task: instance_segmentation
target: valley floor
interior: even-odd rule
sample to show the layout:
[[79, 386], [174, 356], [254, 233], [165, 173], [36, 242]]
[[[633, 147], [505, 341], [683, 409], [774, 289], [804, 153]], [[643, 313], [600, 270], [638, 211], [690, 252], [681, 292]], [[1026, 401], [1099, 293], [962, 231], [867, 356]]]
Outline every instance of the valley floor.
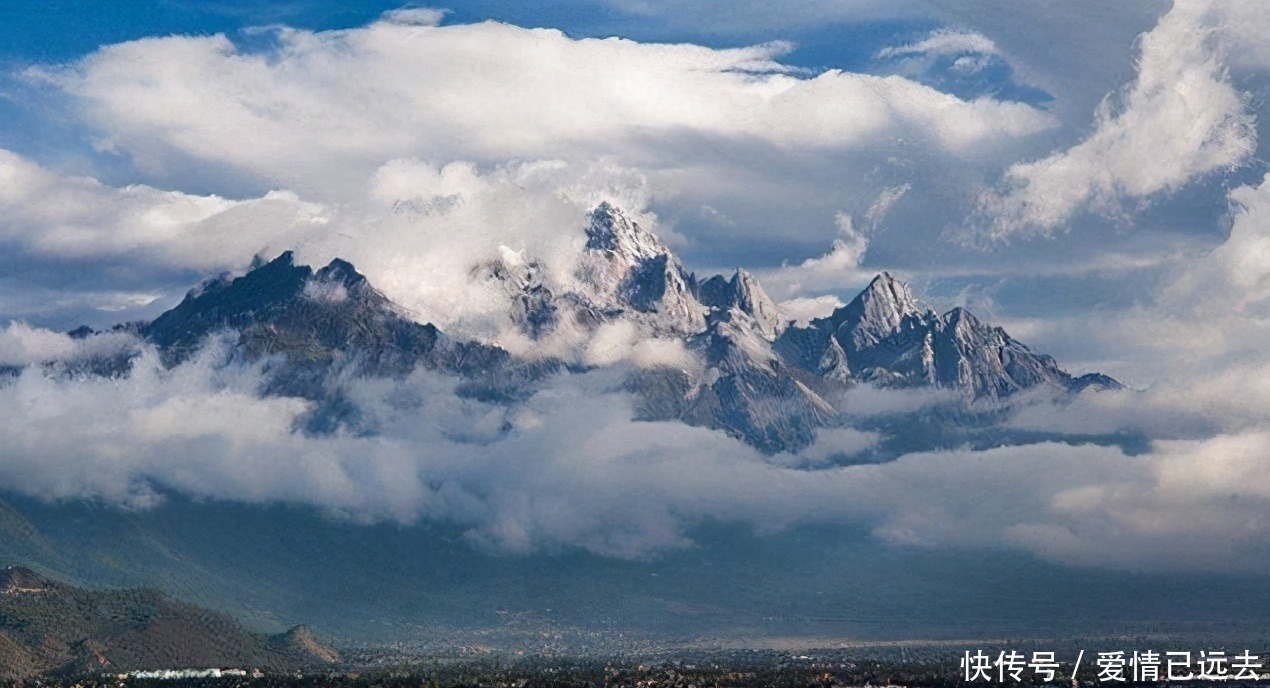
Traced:
[[[652, 688], [749, 688], [754, 686], [836, 688], [851, 686], [942, 686], [967, 685], [958, 653], [941, 646], [912, 646], [899, 655], [898, 645], [884, 651], [851, 649], [822, 650], [807, 654], [760, 650], [702, 653], [677, 659], [648, 659], [616, 658], [608, 660], [547, 657], [453, 661], [434, 659], [398, 666], [315, 674], [253, 674], [175, 679], [125, 678], [110, 674], [45, 678], [33, 683], [4, 683], [5, 688], [29, 685], [45, 688], [119, 688], [126, 685], [141, 688], [416, 688], [426, 686], [433, 688], [481, 687], [488, 688], [607, 687]], [[1071, 679], [1072, 663], [1061, 662], [1053, 685], [1107, 685], [1098, 680], [1098, 667], [1083, 663], [1075, 680]], [[1270, 673], [1255, 680], [1225, 681], [1186, 681], [1188, 686], [1213, 684], [1270, 687]], [[1109, 685], [1155, 685], [1167, 683], [1129, 681]], [[994, 676], [992, 681], [979, 679], [970, 685], [1002, 685]], [[1042, 679], [1024, 676], [1023, 684], [1044, 685]]]

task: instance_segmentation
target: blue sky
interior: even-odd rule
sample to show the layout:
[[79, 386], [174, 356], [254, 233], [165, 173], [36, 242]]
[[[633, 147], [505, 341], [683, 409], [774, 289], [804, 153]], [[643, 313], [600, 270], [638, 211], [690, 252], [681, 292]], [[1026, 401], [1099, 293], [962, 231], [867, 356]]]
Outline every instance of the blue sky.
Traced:
[[[141, 0], [104, 2], [12, 2], [0, 7], [0, 55], [11, 61], [63, 61], [77, 58], [103, 45], [157, 35], [226, 33], [233, 36], [246, 27], [280, 24], [313, 30], [343, 29], [363, 26], [387, 11], [408, 6], [396, 1], [289, 0], [285, 1], [203, 2], [175, 0]], [[800, 48], [787, 57], [788, 62], [812, 69], [861, 67], [878, 50], [894, 40], [915, 37], [937, 26], [934, 21], [919, 19], [881, 19], [832, 23], [828, 26], [734, 27], [721, 31], [708, 25], [680, 26], [664, 19], [605, 4], [573, 1], [533, 3], [476, 1], [442, 4], [449, 12], [448, 23], [469, 23], [490, 19], [530, 27], [555, 27], [575, 37], [619, 35], [643, 41], [690, 42], [719, 47], [742, 45], [771, 40], [797, 40]]]
[[[1133, 430], [1156, 442], [1142, 461], [1068, 445], [1035, 447], [1024, 458], [1054, 467], [1037, 492], [1011, 491], [1022, 519], [1037, 500], [1056, 499], [1054, 522], [977, 525], [1010, 533], [1010, 545], [1046, 557], [1120, 566], [1137, 541], [1118, 542], [1105, 524], [1163, 523], [1164, 543], [1198, 543], [1233, 523], [1263, 536], [1266, 525], [1236, 508], [1265, 506], [1262, 492], [1232, 507], [1187, 501], [1192, 476], [1213, 494], [1260, 489], [1245, 477], [1264, 474], [1270, 437], [1270, 357], [1270, 182], [1266, 178], [1270, 23], [1259, 3], [898, 2], [809, 0], [793, 3], [609, 0], [583, 3], [450, 3], [441, 10], [384, 3], [5, 3], [0, 14], [0, 365], [20, 365], [77, 346], [58, 331], [155, 317], [199, 280], [293, 248], [304, 263], [347, 258], [411, 314], [456, 335], [509, 344], [507, 305], [472, 284], [472, 267], [501, 254], [554, 263], [567, 281], [587, 208], [609, 199], [642, 218], [700, 274], [748, 267], [791, 318], [826, 314], [883, 270], [895, 271], [936, 307], [965, 306], [1078, 373], [1102, 371], [1131, 384], [1137, 396], [1091, 399], [1017, 419], [1022, 429], [1087, 433]], [[895, 501], [896, 531], [957, 547], [995, 536], [942, 530], [941, 502], [934, 494], [928, 522], [906, 523], [905, 470], [936, 460], [918, 456], [878, 480]], [[94, 389], [31, 384], [0, 395], [16, 414], [58, 405], [95, 411]], [[268, 401], [260, 434], [294, 450], [284, 420], [294, 410]], [[134, 400], [184, 401], [157, 376], [126, 383]], [[722, 437], [693, 437], [712, 462], [737, 453]], [[607, 399], [601, 410], [633, 436], [621, 399]], [[764, 502], [753, 505], [797, 522], [799, 509]], [[1094, 476], [1078, 495], [1064, 491], [1070, 474]], [[214, 417], [224, 401], [192, 381]], [[152, 425], [141, 423], [134, 439], [145, 455]], [[169, 410], [143, 407], [120, 423]], [[373, 490], [339, 498], [375, 500]]]

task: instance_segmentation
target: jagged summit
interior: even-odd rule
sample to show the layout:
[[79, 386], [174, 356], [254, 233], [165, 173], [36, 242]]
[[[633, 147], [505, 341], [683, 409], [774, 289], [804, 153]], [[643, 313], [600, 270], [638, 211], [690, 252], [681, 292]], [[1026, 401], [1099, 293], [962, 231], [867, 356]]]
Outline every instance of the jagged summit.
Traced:
[[849, 358], [836, 339], [831, 337], [825, 350], [816, 365], [814, 372], [825, 379], [844, 384], [850, 382], [852, 373]]
[[735, 309], [751, 318], [754, 326], [766, 339], [773, 340], [783, 328], [783, 317], [776, 305], [765, 292], [757, 279], [750, 273], [742, 269], [737, 269], [730, 280], [720, 275], [714, 276], [699, 285], [697, 295], [702, 304], [712, 309], [725, 311]]
[[358, 272], [352, 264], [340, 258], [335, 258], [326, 266], [317, 271], [314, 276], [317, 281], [332, 283], [340, 283], [346, 286], [351, 287], [367, 283], [365, 276]]
[[295, 265], [293, 252], [288, 251], [233, 280], [221, 280], [187, 296], [181, 303], [141, 328], [140, 334], [160, 347], [167, 362], [176, 364], [192, 355], [210, 335], [226, 331], [237, 333], [236, 354], [247, 360], [280, 358], [283, 362], [273, 366], [272, 391], [315, 399], [325, 396], [325, 376], [334, 370], [348, 368], [362, 376], [403, 376], [418, 366], [467, 375], [488, 375], [507, 363], [507, 354], [497, 347], [449, 340], [432, 325], [417, 323], [375, 287], [349, 262], [337, 258], [315, 273], [308, 265]]
[[161, 346], [174, 363], [189, 356], [210, 333], [223, 329], [237, 329], [257, 324], [261, 317], [300, 295], [313, 270], [306, 266], [294, 266], [294, 253], [285, 251], [274, 259], [255, 268], [239, 278], [217, 277], [188, 292], [182, 302], [142, 328], [142, 335]]
[[702, 353], [707, 364], [726, 370], [759, 369], [772, 372], [780, 365], [778, 357], [772, 352], [769, 344], [753, 327], [752, 319], [737, 309], [711, 311], [705, 331], [689, 339], [689, 345]]
[[499, 255], [470, 269], [473, 279], [496, 282], [509, 297], [511, 319], [525, 333], [536, 340], [562, 331], [588, 330], [619, 319], [631, 322], [649, 335], [688, 336], [703, 328], [706, 308], [695, 300], [696, 280], [657, 236], [615, 205], [605, 201], [586, 214], [585, 249], [572, 269], [573, 279], [553, 279], [542, 261], [503, 247]]
[[906, 284], [886, 272], [882, 272], [873, 279], [866, 288], [845, 306], [834, 312], [829, 319], [838, 326], [837, 338], [848, 352], [858, 352], [873, 346], [899, 331], [906, 318], [919, 318], [924, 314]]
[[[940, 315], [919, 303], [903, 280], [883, 271], [844, 306], [804, 327], [789, 325], [755, 276], [744, 269], [698, 281], [653, 232], [607, 201], [585, 215], [586, 244], [574, 266], [557, 266], [507, 248], [470, 270], [471, 279], [492, 281], [505, 291], [510, 322], [536, 340], [563, 331], [565, 342], [589, 342], [588, 333], [608, 323], [631, 323], [642, 336], [679, 339], [701, 364], [639, 375], [640, 418], [680, 421], [725, 430], [767, 452], [794, 451], [814, 441], [816, 428], [839, 422], [838, 411], [826, 401], [853, 384], [954, 389], [967, 400], [1000, 399], [1039, 385], [1070, 391], [1119, 385], [1096, 372], [1075, 379], [1048, 356], [1036, 352], [960, 307]], [[233, 356], [266, 363], [271, 379], [266, 392], [304, 397], [321, 406], [304, 428], [320, 433], [358, 422], [358, 412], [338, 396], [339, 376], [401, 377], [420, 367], [462, 377], [464, 393], [497, 403], [513, 403], [532, 394], [537, 381], [562, 370], [587, 367], [573, 359], [515, 357], [495, 345], [451, 339], [431, 325], [418, 323], [372, 285], [350, 262], [337, 258], [315, 272], [286, 251], [239, 277], [220, 275], [191, 290], [177, 306], [135, 331], [158, 346], [169, 364], [180, 363], [215, 333], [234, 332]]]
[[653, 231], [646, 227], [613, 203], [604, 201], [586, 214], [586, 246], [573, 272], [576, 281], [567, 284], [549, 281], [541, 263], [509, 250], [471, 270], [473, 278], [500, 282], [512, 301], [512, 320], [534, 339], [550, 335], [563, 325], [590, 329], [604, 323], [622, 320], [635, 324], [641, 331], [654, 336], [688, 337], [705, 330], [709, 312], [735, 310], [749, 319], [745, 321], [770, 342], [784, 329], [784, 317], [753, 275], [740, 268], [729, 278], [719, 274], [701, 283]]
[[608, 201], [603, 201], [589, 213], [589, 224], [586, 229], [587, 240], [586, 248], [590, 250], [609, 252], [635, 262], [669, 254], [669, 250], [657, 235], [641, 226], [622, 210]]
[[1001, 399], [1022, 390], [1044, 384], [1076, 392], [1090, 385], [1116, 386], [1115, 380], [1085, 377], [1077, 379], [1061, 369], [1051, 357], [1035, 353], [1001, 329], [984, 323], [961, 306], [940, 315], [918, 303], [906, 284], [885, 271], [874, 278], [851, 302], [804, 328], [788, 328], [774, 344], [784, 361], [825, 378], [844, 378], [849, 369], [849, 379], [891, 386], [931, 386], [958, 390], [971, 399]]
[[586, 250], [575, 272], [581, 291], [574, 298], [588, 320], [610, 320], [616, 317], [629, 319], [651, 335], [688, 336], [704, 328], [706, 308], [696, 299], [696, 280], [658, 237], [613, 204], [603, 201], [589, 215]]
[[816, 429], [832, 423], [837, 414], [833, 406], [789, 373], [766, 339], [753, 327], [753, 319], [735, 308], [711, 312], [706, 331], [689, 339], [688, 347], [700, 355], [708, 369], [686, 396], [684, 407], [679, 417], [689, 423], [721, 429], [768, 453], [799, 450], [814, 441]]

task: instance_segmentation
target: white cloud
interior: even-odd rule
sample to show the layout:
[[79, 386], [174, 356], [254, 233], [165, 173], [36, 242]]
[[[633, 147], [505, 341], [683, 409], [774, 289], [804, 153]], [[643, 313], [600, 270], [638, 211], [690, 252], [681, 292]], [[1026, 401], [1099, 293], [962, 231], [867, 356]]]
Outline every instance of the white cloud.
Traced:
[[[644, 176], [632, 170], [609, 165], [539, 161], [518, 162], [483, 170], [466, 161], [437, 166], [410, 159], [391, 160], [374, 172], [345, 204], [323, 205], [303, 201], [290, 192], [272, 192], [257, 199], [237, 200], [187, 194], [140, 185], [115, 188], [86, 177], [60, 176], [8, 151], [0, 150], [0, 238], [16, 256], [75, 265], [76, 261], [107, 261], [115, 270], [134, 269], [153, 293], [112, 293], [85, 303], [86, 293], [54, 294], [52, 307], [92, 308], [114, 319], [114, 312], [151, 304], [163, 293], [181, 294], [190, 284], [169, 285], [172, 268], [211, 274], [242, 269], [255, 253], [270, 257], [293, 248], [301, 262], [320, 267], [336, 257], [349, 260], [381, 290], [423, 322], [431, 322], [458, 336], [477, 336], [515, 346], [508, 321], [510, 298], [495, 286], [472, 279], [472, 268], [499, 255], [502, 246], [544, 262], [556, 283], [568, 285], [585, 242], [585, 212], [602, 200], [614, 201], [655, 229], [657, 217], [642, 213], [649, 199]], [[558, 342], [563, 348], [585, 342], [581, 332], [573, 340]], [[521, 348], [541, 348], [545, 343], [525, 341]]]
[[439, 25], [449, 10], [430, 8], [400, 8], [385, 12], [381, 17], [381, 21], [410, 26], [426, 26], [431, 27]]
[[882, 437], [879, 433], [846, 427], [821, 430], [817, 435], [815, 442], [796, 454], [781, 453], [772, 458], [773, 463], [792, 468], [807, 468], [827, 465], [838, 456], [851, 457], [876, 446]]
[[1106, 99], [1096, 114], [1093, 132], [1077, 145], [1039, 160], [1013, 165], [1005, 174], [1000, 188], [983, 194], [980, 203], [988, 237], [998, 239], [1021, 234], [1050, 234], [1083, 210], [1116, 214], [1123, 199], [1140, 200], [1179, 188], [1200, 175], [1234, 168], [1244, 163], [1256, 148], [1256, 133], [1248, 98], [1229, 82], [1222, 49], [1231, 34], [1232, 19], [1223, 12], [1224, 5], [1182, 1], [1163, 17], [1155, 28], [1142, 35], [1136, 80], [1124, 90], [1122, 106]]
[[879, 59], [914, 56], [934, 55], [951, 55], [965, 53], [973, 53], [985, 55], [998, 55], [998, 48], [991, 40], [979, 33], [945, 28], [932, 31], [928, 37], [915, 43], [885, 47], [874, 56]]
[[59, 358], [64, 358], [74, 350], [74, 342], [68, 335], [31, 327], [23, 322], [13, 322], [0, 329], [0, 366], [25, 366]]
[[585, 345], [590, 333], [561, 328], [550, 341], [531, 341], [518, 334], [510, 321], [511, 296], [500, 283], [473, 278], [473, 268], [508, 253], [540, 264], [553, 285], [576, 286], [575, 270], [585, 246], [586, 212], [603, 199], [616, 202], [650, 228], [657, 228], [657, 217], [644, 212], [648, 199], [645, 177], [631, 170], [610, 165], [538, 161], [511, 163], [484, 170], [464, 161], [437, 166], [413, 159], [397, 159], [378, 168], [357, 198], [334, 211], [325, 231], [309, 236], [296, 252], [299, 261], [319, 266], [338, 256], [351, 262], [379, 289], [421, 321], [433, 323], [451, 335], [496, 341], [516, 352], [537, 355], [565, 355], [566, 350]]
[[881, 466], [859, 467], [857, 490], [889, 495], [878, 533], [895, 541], [921, 545], [949, 544], [1019, 547], [1046, 559], [1077, 565], [1097, 565], [1138, 570], [1173, 569], [1224, 569], [1264, 571], [1267, 565], [1270, 495], [1258, 477], [1270, 467], [1269, 434], [1255, 433], [1199, 441], [1157, 443], [1150, 454], [1130, 457], [1114, 449], [1085, 445], [1038, 444], [973, 452], [915, 455]]
[[884, 189], [867, 209], [864, 217], [868, 231], [877, 231], [881, 223], [894, 206], [912, 189], [912, 183], [906, 183]]
[[224, 36], [147, 39], [109, 46], [63, 69], [31, 72], [66, 90], [113, 150], [124, 152], [145, 169], [160, 171], [194, 162], [219, 164], [312, 197], [338, 196], [388, 159], [412, 155], [432, 160], [621, 155], [620, 164], [673, 165], [684, 160], [683, 141], [714, 138], [742, 148], [759, 144], [789, 151], [870, 148], [885, 140], [921, 140], [942, 151], [962, 151], [987, 141], [1026, 136], [1055, 125], [1050, 116], [1025, 105], [988, 100], [964, 101], [906, 79], [831, 71], [808, 78], [793, 75], [777, 58], [789, 46], [776, 44], [721, 50], [692, 45], [645, 44], [617, 38], [574, 40], [555, 30], [521, 28], [492, 22], [445, 26], [384, 20], [358, 29], [324, 32], [278, 29], [278, 49], [267, 54], [241, 52]]
[[1021, 410], [1011, 421], [1014, 426], [1056, 433], [1136, 433], [1156, 441], [1128, 475], [1090, 479], [1049, 496], [1048, 505], [1059, 517], [1053, 523], [1017, 524], [1004, 532], [1005, 539], [1051, 559], [1139, 568], [1154, 558], [1147, 549], [1182, 551], [1196, 562], [1245, 560], [1241, 567], [1257, 569], [1266, 552], [1267, 483], [1263, 477], [1270, 468], [1270, 353], [1264, 345], [1270, 338], [1270, 185], [1270, 176], [1257, 185], [1241, 187], [1229, 193], [1235, 208], [1228, 239], [1210, 253], [1177, 263], [1158, 289], [1155, 302], [1120, 312], [1086, 318], [1079, 331], [1108, 339], [1129, 360], [1152, 371], [1154, 380], [1144, 391], [1087, 392], [1067, 403], [1038, 402]]
[[811, 320], [827, 316], [837, 309], [845, 305], [838, 297], [830, 294], [814, 297], [799, 297], [782, 301], [777, 304], [780, 312], [799, 326], [807, 326]]
[[1232, 190], [1229, 197], [1235, 209], [1230, 232], [1225, 242], [1190, 266], [1169, 285], [1162, 296], [1182, 310], [1189, 307], [1194, 315], [1204, 317], [1216, 314], [1242, 316], [1250, 320], [1265, 323], [1270, 316], [1270, 173], [1263, 178], [1258, 186], [1245, 186]]
[[[1149, 300], [1121, 309], [1099, 309], [1058, 319], [1044, 320], [1032, 324], [1039, 335], [1052, 340], [1071, 335], [1101, 357], [1132, 362], [1142, 380], [1175, 385], [1182, 396], [1188, 387], [1212, 380], [1229, 378], [1233, 393], [1249, 387], [1237, 382], [1241, 369], [1266, 364], [1268, 355], [1262, 343], [1270, 337], [1270, 177], [1264, 177], [1258, 185], [1237, 187], [1228, 194], [1233, 209], [1226, 241], [1203, 253], [1194, 252], [1168, 257], [1161, 264], [1163, 274], [1155, 288], [1148, 292]], [[1248, 404], [1248, 411], [1265, 414], [1270, 402]]]
[[1110, 432], [1125, 428], [1137, 429], [1152, 437], [1186, 437], [1220, 433], [1247, 433], [1270, 428], [1270, 353], [1264, 343], [1270, 340], [1270, 179], [1268, 175], [1259, 185], [1238, 187], [1229, 194], [1235, 209], [1226, 241], [1206, 254], [1175, 262], [1154, 294], [1154, 301], [1123, 310], [1079, 316], [1057, 324], [1077, 337], [1104, 348], [1104, 355], [1132, 362], [1149, 384], [1143, 392], [1087, 394], [1063, 408], [1040, 407], [1026, 410], [1014, 422], [1029, 427], [1072, 432]]
[[882, 189], [864, 213], [865, 227], [858, 228], [853, 217], [845, 212], [837, 212], [834, 219], [838, 235], [831, 243], [829, 252], [807, 259], [796, 265], [784, 264], [779, 268], [758, 271], [766, 290], [777, 299], [783, 299], [782, 310], [787, 303], [790, 309], [784, 312], [801, 322], [827, 314], [840, 304], [837, 294], [850, 298], [881, 270], [862, 267], [870, 242], [870, 235], [877, 233], [882, 222], [890, 212], [911, 189], [912, 185], [907, 183]]
[[309, 233], [320, 230], [325, 219], [320, 206], [302, 202], [289, 192], [272, 192], [259, 199], [234, 201], [214, 196], [199, 196], [138, 185], [117, 188], [104, 185], [92, 178], [59, 175], [13, 153], [0, 149], [0, 241], [9, 242], [32, 254], [67, 259], [134, 256], [143, 255], [155, 264], [211, 271], [244, 264], [253, 253], [265, 247], [300, 243]]
[[[828, 252], [816, 257], [809, 258], [796, 265], [785, 265], [777, 269], [765, 270], [758, 273], [765, 287], [775, 298], [789, 300], [801, 295], [828, 292], [863, 286], [876, 272], [860, 268], [869, 244], [869, 238], [856, 228], [850, 215], [839, 212], [835, 219], [840, 237], [834, 239]], [[795, 302], [796, 305], [818, 303], [813, 301]]]
[[583, 359], [586, 364], [594, 366], [608, 366], [628, 361], [642, 368], [670, 367], [681, 370], [698, 372], [701, 367], [701, 361], [688, 351], [681, 340], [648, 337], [639, 332], [635, 325], [628, 321], [617, 321], [600, 326], [587, 342]]

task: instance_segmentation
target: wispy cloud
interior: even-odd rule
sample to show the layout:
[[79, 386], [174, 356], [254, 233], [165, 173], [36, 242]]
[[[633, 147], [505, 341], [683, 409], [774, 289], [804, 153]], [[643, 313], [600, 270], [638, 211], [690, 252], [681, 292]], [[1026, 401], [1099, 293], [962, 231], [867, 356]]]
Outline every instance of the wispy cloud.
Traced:
[[917, 42], [896, 46], [887, 46], [876, 53], [875, 58], [882, 59], [910, 56], [922, 56], [930, 54], [943, 55], [951, 55], [967, 53], [986, 55], [998, 55], [998, 48], [991, 40], [979, 33], [949, 29], [940, 29], [932, 32], [927, 38]]

